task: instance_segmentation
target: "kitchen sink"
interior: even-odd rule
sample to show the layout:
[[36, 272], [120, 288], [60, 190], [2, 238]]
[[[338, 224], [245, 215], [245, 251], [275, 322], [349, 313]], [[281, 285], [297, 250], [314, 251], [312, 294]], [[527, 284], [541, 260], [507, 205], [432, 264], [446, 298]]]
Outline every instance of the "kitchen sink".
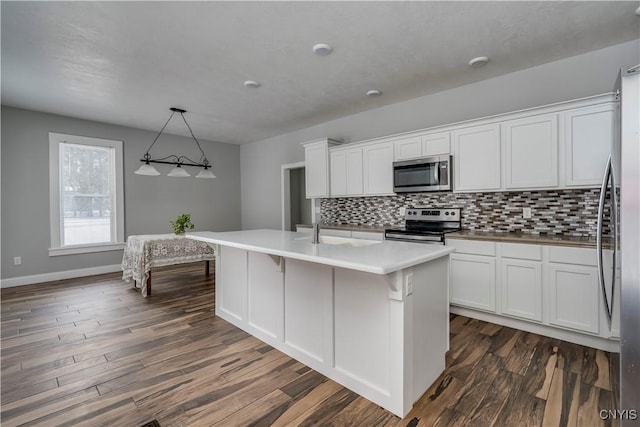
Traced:
[[[320, 236], [319, 241], [320, 244], [335, 245], [347, 247], [354, 247], [367, 246], [380, 243], [382, 241], [355, 238], [351, 238], [334, 236]], [[298, 238], [294, 239], [296, 240], [312, 242], [312, 236], [306, 236]]]

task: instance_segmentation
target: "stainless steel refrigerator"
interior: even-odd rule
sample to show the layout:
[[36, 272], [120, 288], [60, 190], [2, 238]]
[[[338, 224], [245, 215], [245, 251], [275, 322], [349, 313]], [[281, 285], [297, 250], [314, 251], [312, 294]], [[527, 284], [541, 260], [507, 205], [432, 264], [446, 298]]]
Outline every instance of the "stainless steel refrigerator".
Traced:
[[[620, 330], [621, 342], [620, 365], [620, 386], [619, 417], [622, 426], [640, 426], [640, 134], [640, 65], [629, 68], [623, 68], [616, 83], [616, 90], [620, 95], [620, 113], [621, 121], [619, 138], [615, 138], [608, 164], [604, 176], [601, 194], [598, 224], [598, 265], [604, 303], [610, 326], [613, 312], [617, 307], [613, 304], [615, 292], [620, 292]], [[614, 249], [613, 260], [603, 260], [603, 240], [602, 235], [606, 216], [611, 227], [611, 238]], [[620, 290], [615, 286], [616, 270], [619, 261], [620, 268]], [[605, 201], [609, 201], [610, 215], [605, 215]]]

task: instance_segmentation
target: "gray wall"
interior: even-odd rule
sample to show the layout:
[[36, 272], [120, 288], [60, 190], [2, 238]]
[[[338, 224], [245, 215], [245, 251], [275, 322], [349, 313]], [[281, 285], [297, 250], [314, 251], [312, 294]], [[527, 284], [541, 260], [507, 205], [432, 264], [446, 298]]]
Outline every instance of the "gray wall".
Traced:
[[619, 67], [635, 65], [640, 61], [640, 40], [636, 40], [585, 54], [553, 62], [427, 96], [375, 109], [283, 135], [241, 146], [242, 188], [242, 229], [267, 228], [279, 229], [281, 225], [280, 176], [281, 164], [304, 161], [304, 153], [300, 143], [323, 137], [341, 138], [345, 143], [404, 132], [573, 99], [612, 91]]
[[[188, 211], [197, 230], [221, 231], [240, 229], [240, 169], [239, 146], [201, 140], [202, 147], [213, 166], [217, 179], [205, 179], [138, 176], [133, 173], [140, 165], [139, 161], [157, 132], [136, 129], [7, 107], [3, 106], [1, 112], [2, 127], [1, 212], [1, 232], [2, 278], [8, 278], [114, 264], [120, 264], [123, 251], [118, 251], [49, 257], [50, 236], [49, 227], [49, 148], [48, 131], [124, 141], [125, 235], [164, 233], [173, 232], [169, 221]], [[152, 150], [152, 155], [185, 154], [198, 160], [199, 152], [191, 138], [163, 134]], [[159, 165], [158, 169], [165, 175], [171, 169], [170, 165]], [[22, 265], [13, 266], [13, 256], [22, 256]]]

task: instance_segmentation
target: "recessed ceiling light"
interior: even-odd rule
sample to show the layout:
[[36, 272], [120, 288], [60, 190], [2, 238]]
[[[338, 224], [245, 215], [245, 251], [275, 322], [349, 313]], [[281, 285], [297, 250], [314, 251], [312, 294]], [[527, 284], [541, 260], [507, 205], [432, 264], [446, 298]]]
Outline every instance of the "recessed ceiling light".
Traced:
[[249, 80], [244, 82], [244, 86], [248, 88], [257, 88], [261, 86], [260, 82]]
[[327, 44], [317, 44], [313, 46], [313, 50], [315, 54], [321, 56], [325, 56], [329, 55], [332, 51], [332, 47]]
[[485, 65], [489, 60], [489, 58], [485, 56], [481, 56], [472, 59], [469, 61], [469, 65], [473, 68], [479, 68]]
[[375, 90], [371, 90], [367, 91], [366, 95], [370, 97], [377, 97], [381, 96], [382, 92], [380, 90], [374, 89]]

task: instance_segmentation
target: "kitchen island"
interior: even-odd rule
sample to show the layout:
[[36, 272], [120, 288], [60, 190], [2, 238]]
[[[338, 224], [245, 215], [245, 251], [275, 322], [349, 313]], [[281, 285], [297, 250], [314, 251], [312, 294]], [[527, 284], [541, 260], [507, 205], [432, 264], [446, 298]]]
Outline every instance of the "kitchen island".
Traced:
[[415, 402], [445, 369], [445, 353], [448, 348], [448, 303], [449, 253], [454, 250], [444, 246], [413, 243], [355, 239], [325, 238], [321, 244], [312, 244], [309, 234], [272, 230], [251, 230], [232, 232], [189, 232], [186, 237], [210, 243], [216, 249], [216, 314], [245, 331], [401, 417], [407, 414]]

